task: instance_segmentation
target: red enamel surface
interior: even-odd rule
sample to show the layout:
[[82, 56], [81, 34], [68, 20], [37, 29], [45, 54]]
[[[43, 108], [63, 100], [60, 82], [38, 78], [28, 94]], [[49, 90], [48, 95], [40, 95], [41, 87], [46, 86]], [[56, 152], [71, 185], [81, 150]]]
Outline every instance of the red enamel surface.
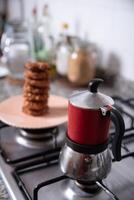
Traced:
[[101, 112], [98, 108], [98, 110], [85, 109], [76, 107], [69, 103], [68, 112], [68, 137], [75, 142], [80, 144], [91, 145], [101, 144], [105, 142], [108, 138], [109, 127], [110, 121], [110, 117], [108, 116], [102, 116]]

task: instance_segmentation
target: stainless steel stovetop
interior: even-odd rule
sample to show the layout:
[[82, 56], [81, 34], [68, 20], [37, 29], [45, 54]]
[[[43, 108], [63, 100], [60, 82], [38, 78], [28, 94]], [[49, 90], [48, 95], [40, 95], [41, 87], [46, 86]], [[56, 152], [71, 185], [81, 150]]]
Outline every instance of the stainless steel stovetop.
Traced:
[[[26, 129], [24, 131], [11, 127], [6, 126], [5, 124], [1, 124], [0, 135], [0, 145], [1, 149], [0, 160], [0, 171], [12, 200], [18, 200], [85, 200], [108, 200], [112, 199], [129, 200], [134, 200], [134, 129], [134, 99], [124, 100], [116, 96], [116, 105], [121, 111], [124, 117], [125, 121], [126, 129], [126, 133], [123, 140], [122, 147], [122, 161], [118, 162], [113, 162], [112, 169], [108, 177], [102, 182], [96, 183], [103, 189], [95, 195], [82, 191], [77, 185], [75, 181], [68, 178], [62, 174], [59, 168], [58, 161], [59, 154], [62, 144], [63, 146], [64, 137], [66, 129], [66, 125], [62, 125], [46, 132], [44, 137], [43, 131], [47, 131], [42, 129], [41, 133], [36, 133], [40, 135], [40, 140], [37, 140], [35, 132], [31, 134], [27, 135]], [[111, 127], [111, 141], [114, 134], [114, 128]], [[35, 138], [30, 137], [34, 133]]]

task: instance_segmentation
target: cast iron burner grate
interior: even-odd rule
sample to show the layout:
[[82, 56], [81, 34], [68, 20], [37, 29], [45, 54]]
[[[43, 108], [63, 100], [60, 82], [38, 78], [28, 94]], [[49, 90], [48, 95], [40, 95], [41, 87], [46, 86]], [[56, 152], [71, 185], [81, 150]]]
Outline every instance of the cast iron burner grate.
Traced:
[[[60, 171], [58, 165], [58, 160], [60, 149], [61, 148], [47, 152], [44, 157], [40, 157], [40, 159], [26, 163], [15, 168], [13, 175], [19, 186], [26, 199], [29, 200], [42, 200], [42, 198], [40, 199], [40, 193], [41, 193], [45, 190], [43, 197], [43, 199], [45, 198], [46, 200], [51, 199], [50, 194], [48, 191], [51, 191], [51, 195], [55, 196], [57, 191], [59, 191], [57, 195], [61, 195], [62, 191], [60, 191], [64, 183], [71, 182], [68, 186], [73, 185], [73, 189], [74, 187], [74, 181], [63, 175]], [[125, 100], [120, 98], [121, 97], [114, 97], [115, 101], [115, 106], [119, 108], [122, 113], [123, 117], [124, 117], [126, 130], [125, 135], [123, 139], [122, 146], [122, 160], [121, 164], [125, 161], [131, 157], [133, 161], [134, 153], [134, 149], [133, 145], [134, 139], [134, 99]], [[110, 196], [110, 199], [116, 199], [114, 200], [122, 199], [122, 197], [118, 198], [115, 194], [116, 193], [117, 194], [116, 188], [113, 192], [106, 185], [110, 185], [106, 182], [107, 183], [103, 183], [101, 180], [96, 182], [97, 185]], [[114, 130], [112, 126], [111, 129], [111, 142], [114, 135]], [[27, 179], [30, 179], [30, 177], [33, 177], [33, 182], [27, 183]], [[120, 184], [120, 190], [118, 187], [118, 190], [122, 192], [122, 185], [123, 183]], [[34, 177], [37, 177], [41, 180], [39, 181]], [[107, 178], [107, 180], [109, 183], [109, 178]], [[61, 198], [55, 197], [59, 200]], [[115, 179], [113, 179], [112, 182], [113, 183]], [[52, 189], [54, 189], [54, 192], [52, 192]], [[101, 199], [105, 200], [105, 197]], [[62, 200], [67, 198], [64, 197]], [[124, 180], [124, 184], [125, 182], [127, 180]], [[115, 177], [116, 179], [116, 175], [115, 173]], [[114, 163], [114, 158], [113, 161]]]
[[[51, 154], [49, 154], [47, 158], [44, 159], [44, 163], [40, 166], [41, 163], [38, 163], [38, 166], [35, 166], [30, 169], [31, 168], [29, 164], [29, 168], [27, 165], [27, 169], [24, 169], [24, 167], [18, 168], [15, 170], [13, 174], [20, 188], [26, 196], [28, 200], [38, 200], [38, 196], [41, 189], [50, 185], [55, 184], [59, 182], [63, 181], [67, 179], [69, 180], [71, 179], [66, 176], [59, 173], [60, 175], [56, 177], [40, 183], [34, 188], [33, 193], [30, 197], [30, 195], [29, 191], [28, 191], [26, 186], [22, 180], [24, 179], [23, 175], [29, 172], [29, 170], [33, 171], [33, 172], [38, 169], [45, 168], [49, 168], [53, 166], [58, 164], [58, 151], [56, 152], [51, 152]], [[115, 200], [119, 200], [117, 196], [106, 186], [104, 184], [102, 181], [98, 181], [93, 184], [95, 185], [100, 189], [98, 190], [103, 190], [109, 195], [111, 199]], [[94, 195], [94, 191], [92, 195], [90, 192], [91, 191], [84, 193], [89, 196], [89, 195], [93, 196]], [[74, 184], [74, 180], [70, 180], [73, 182]], [[33, 166], [33, 163], [30, 164]], [[58, 168], [57, 171], [55, 172], [58, 172]], [[74, 188], [75, 187], [71, 188], [74, 189]], [[64, 182], [63, 183], [64, 185]], [[76, 186], [77, 188], [77, 185]]]
[[[58, 127], [50, 128], [51, 129], [40, 130], [42, 134], [37, 133], [40, 131], [38, 130], [29, 130], [33, 133], [30, 135], [28, 132], [28, 137], [26, 134], [26, 136], [21, 133], [20, 129], [8, 126], [9, 125], [3, 124], [1, 121], [0, 126], [0, 152], [2, 156], [7, 163], [16, 165], [25, 162], [29, 162], [32, 160], [36, 160], [41, 158], [39, 157], [43, 157], [53, 149], [59, 148], [63, 144], [65, 132], [64, 134], [65, 126], [65, 124]], [[33, 148], [24, 145], [20, 145], [21, 141], [23, 141], [31, 145], [34, 144]], [[28, 138], [29, 134], [31, 137], [32, 134], [34, 135], [39, 134], [39, 135], [39, 139], [35, 138]], [[36, 144], [38, 145], [36, 149]], [[27, 131], [23, 132], [26, 133], [26, 132]], [[44, 139], [43, 137], [44, 134]]]

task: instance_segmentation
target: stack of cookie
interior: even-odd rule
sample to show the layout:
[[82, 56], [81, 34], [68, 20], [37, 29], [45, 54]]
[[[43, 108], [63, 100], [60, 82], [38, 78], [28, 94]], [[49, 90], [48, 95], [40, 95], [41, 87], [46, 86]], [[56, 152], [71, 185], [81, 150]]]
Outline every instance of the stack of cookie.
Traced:
[[37, 62], [31, 63], [33, 62], [28, 62], [25, 66], [26, 70], [25, 71], [25, 81], [23, 94], [24, 98], [23, 108], [23, 112], [30, 115], [36, 116], [40, 116], [48, 112], [48, 106], [49, 88], [50, 81], [49, 74], [49, 68], [47, 64], [45, 63]]

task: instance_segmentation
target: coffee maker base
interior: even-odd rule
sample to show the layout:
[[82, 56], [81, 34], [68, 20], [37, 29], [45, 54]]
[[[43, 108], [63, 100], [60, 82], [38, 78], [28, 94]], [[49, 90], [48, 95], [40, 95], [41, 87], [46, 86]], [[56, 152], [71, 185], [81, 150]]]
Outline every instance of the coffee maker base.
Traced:
[[96, 196], [98, 196], [102, 191], [101, 187], [100, 187], [94, 182], [86, 184], [82, 183], [78, 182], [80, 181], [69, 180], [65, 180], [63, 184], [63, 188], [61, 189], [63, 189], [65, 198], [67, 198], [69, 200], [86, 200], [90, 198], [92, 199], [93, 198]]
[[102, 189], [95, 183], [97, 182], [86, 182], [88, 183], [81, 181], [75, 181], [76, 185], [82, 190], [87, 193], [91, 196], [93, 196], [99, 193], [99, 191], [100, 193]]

